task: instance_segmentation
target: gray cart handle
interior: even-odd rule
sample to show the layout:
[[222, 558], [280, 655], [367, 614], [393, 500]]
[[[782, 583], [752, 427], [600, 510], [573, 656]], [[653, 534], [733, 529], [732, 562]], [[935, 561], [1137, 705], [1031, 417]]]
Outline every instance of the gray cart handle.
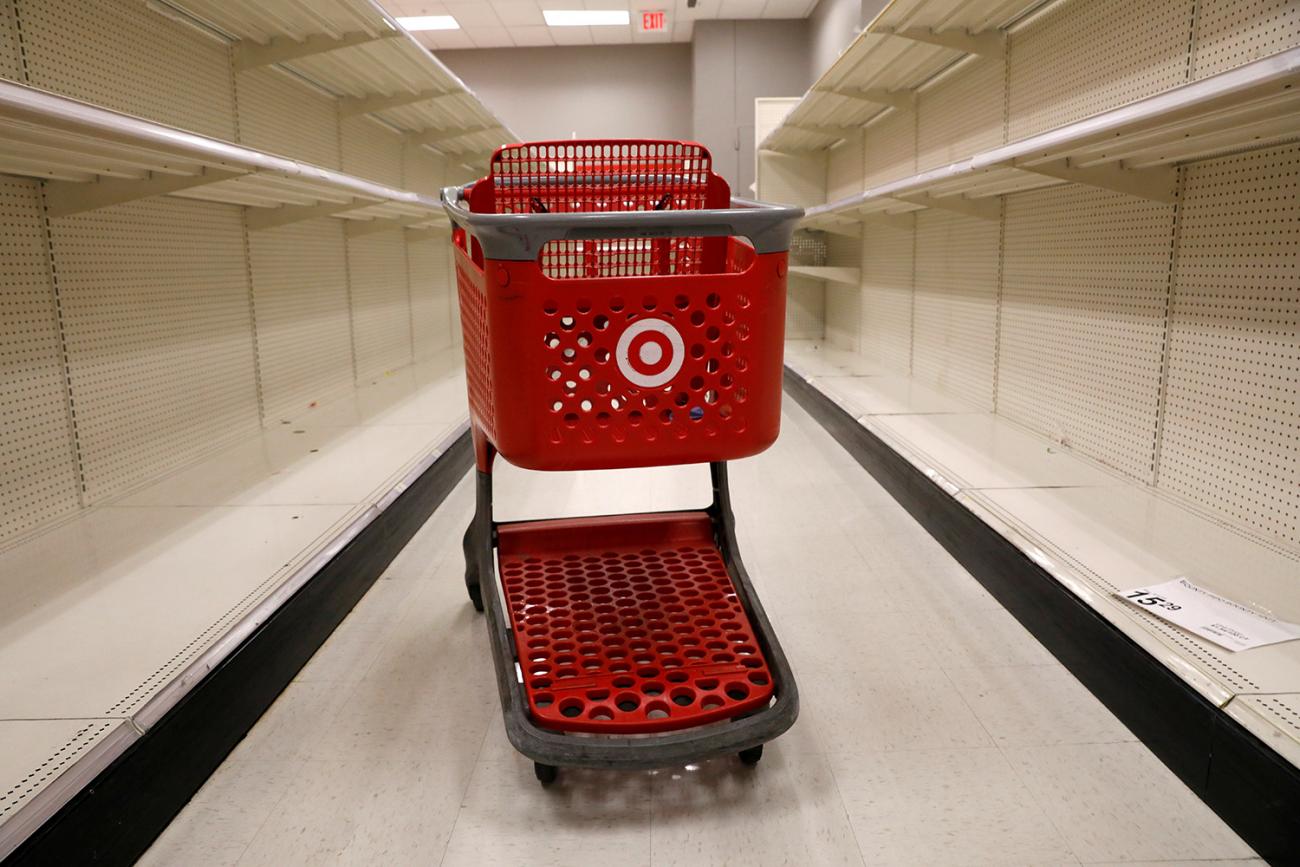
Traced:
[[800, 207], [768, 204], [733, 198], [731, 209], [706, 209], [671, 211], [630, 211], [521, 214], [487, 214], [470, 212], [463, 203], [470, 185], [445, 187], [441, 195], [443, 205], [453, 224], [467, 228], [479, 242], [487, 259], [512, 261], [535, 261], [545, 243], [556, 240], [587, 240], [594, 239], [739, 236], [749, 239], [758, 254], [787, 251], [796, 225], [805, 213]]

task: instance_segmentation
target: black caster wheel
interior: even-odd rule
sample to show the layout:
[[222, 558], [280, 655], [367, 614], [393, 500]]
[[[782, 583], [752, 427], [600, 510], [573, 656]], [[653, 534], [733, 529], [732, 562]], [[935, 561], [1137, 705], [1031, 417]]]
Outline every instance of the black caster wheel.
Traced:
[[484, 611], [478, 570], [473, 542], [473, 524], [466, 531], [463, 540], [463, 547], [466, 563], [465, 581], [467, 592], [476, 612], [480, 613]]
[[739, 752], [739, 759], [744, 765], [752, 767], [758, 764], [763, 754], [763, 745], [759, 745]]
[[534, 767], [535, 775], [539, 782], [544, 786], [548, 786], [556, 781], [558, 774], [558, 767], [535, 762]]

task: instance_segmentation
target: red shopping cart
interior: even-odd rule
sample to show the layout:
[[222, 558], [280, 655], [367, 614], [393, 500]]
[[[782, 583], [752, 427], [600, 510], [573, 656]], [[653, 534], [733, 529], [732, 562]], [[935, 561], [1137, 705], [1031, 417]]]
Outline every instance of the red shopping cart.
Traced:
[[[765, 743], [790, 728], [797, 714], [797, 693], [791, 672], [737, 552], [725, 461], [757, 454], [774, 442], [779, 429], [787, 251], [801, 209], [734, 200], [700, 144], [668, 141], [567, 141], [505, 145], [494, 154], [487, 178], [442, 192], [453, 234], [477, 476], [477, 512], [465, 535], [466, 586], [476, 609], [486, 613], [508, 737], [548, 784], [561, 766], [659, 767], [732, 752], [754, 765]], [[492, 520], [492, 463], [498, 453], [513, 464], [535, 470], [576, 470], [708, 462], [715, 496], [708, 510], [504, 523]]]

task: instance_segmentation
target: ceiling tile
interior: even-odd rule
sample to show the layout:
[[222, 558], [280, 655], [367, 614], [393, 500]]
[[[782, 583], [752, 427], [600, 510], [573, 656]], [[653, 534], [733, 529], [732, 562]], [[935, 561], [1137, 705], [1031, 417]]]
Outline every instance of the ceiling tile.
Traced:
[[446, 0], [445, 4], [450, 14], [454, 16], [462, 28], [473, 26], [502, 26], [494, 10], [492, 3], [479, 0]]
[[594, 44], [592, 28], [584, 26], [565, 26], [549, 28], [553, 39], [557, 45], [589, 45]]
[[465, 27], [464, 29], [476, 47], [510, 47], [515, 44], [506, 27]]
[[473, 43], [463, 30], [453, 31], [422, 31], [414, 34], [422, 44], [433, 50], [471, 48], [475, 47]]
[[802, 18], [806, 16], [808, 4], [806, 0], [767, 0], [761, 14], [763, 18], [771, 19], [794, 18]]
[[497, 16], [503, 24], [508, 26], [529, 25], [544, 26], [545, 24], [541, 9], [536, 0], [494, 0], [493, 5]]
[[552, 29], [544, 25], [538, 26], [513, 26], [509, 28], [510, 33], [517, 46], [550, 46], [555, 44], [552, 34]]

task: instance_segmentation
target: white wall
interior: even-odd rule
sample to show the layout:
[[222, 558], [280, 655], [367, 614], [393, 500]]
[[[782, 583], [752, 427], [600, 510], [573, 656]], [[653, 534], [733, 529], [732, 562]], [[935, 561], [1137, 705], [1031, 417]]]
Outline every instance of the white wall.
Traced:
[[688, 44], [664, 44], [485, 49], [437, 52], [440, 58], [524, 140], [583, 138], [692, 138], [691, 83], [691, 50]]
[[736, 195], [750, 196], [754, 173], [754, 99], [760, 97], [800, 97], [811, 83], [808, 61], [808, 22], [804, 20], [765, 20], [719, 21], [707, 20], [696, 22], [692, 47], [694, 137], [712, 150], [716, 172], [726, 177]]

